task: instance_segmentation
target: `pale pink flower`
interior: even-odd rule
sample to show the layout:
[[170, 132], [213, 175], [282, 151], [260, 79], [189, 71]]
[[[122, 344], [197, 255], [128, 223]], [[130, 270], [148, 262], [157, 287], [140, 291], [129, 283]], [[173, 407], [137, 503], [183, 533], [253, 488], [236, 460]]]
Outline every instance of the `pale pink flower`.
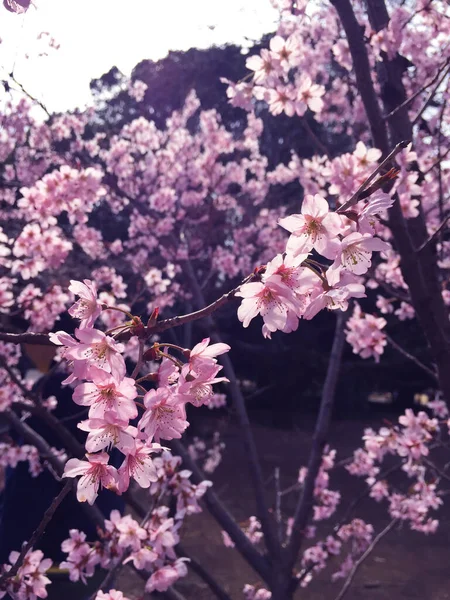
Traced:
[[268, 80], [273, 75], [276, 68], [276, 60], [272, 54], [266, 49], [262, 49], [260, 55], [254, 55], [246, 59], [246, 66], [249, 70], [254, 71], [253, 79], [256, 84], [262, 84]]
[[91, 327], [102, 311], [102, 304], [97, 298], [97, 288], [95, 282], [85, 279], [83, 283], [75, 280], [71, 280], [68, 290], [81, 297], [68, 311], [71, 316], [81, 320], [80, 325], [80, 329]]
[[270, 88], [268, 102], [270, 111], [273, 115], [277, 115], [283, 112], [288, 116], [292, 117], [295, 113], [295, 109], [296, 97], [294, 88], [291, 86], [278, 85], [275, 89]]
[[372, 251], [387, 251], [391, 248], [390, 244], [378, 238], [374, 238], [369, 234], [363, 234], [355, 232], [345, 237], [340, 243], [338, 247], [338, 252], [335, 261], [330, 270], [335, 270], [336, 268], [343, 267], [356, 275], [361, 275], [367, 272], [371, 265]]
[[230, 345], [223, 343], [218, 343], [210, 345], [210, 338], [204, 338], [199, 344], [195, 345], [189, 353], [189, 363], [191, 367], [195, 369], [204, 364], [215, 364], [215, 357], [230, 351]]
[[302, 203], [301, 214], [296, 214], [280, 219], [279, 224], [292, 233], [287, 244], [287, 252], [295, 257], [296, 255], [307, 253], [314, 248], [321, 254], [328, 258], [334, 258], [338, 249], [337, 235], [342, 231], [342, 225], [341, 218], [335, 213], [330, 213], [327, 201], [318, 194], [314, 196], [310, 195], [306, 195]]
[[156, 390], [152, 389], [144, 396], [144, 403], [147, 410], [142, 417], [140, 422], [139, 427], [148, 437], [148, 442], [154, 438], [158, 442], [162, 439], [179, 439], [189, 424], [186, 419], [186, 414], [184, 404], [177, 401], [172, 394], [171, 389], [161, 387]]
[[376, 163], [381, 156], [382, 152], [376, 148], [369, 148], [369, 150], [361, 140], [357, 142], [355, 152], [354, 150], [353, 155], [356, 159], [359, 166], [364, 169]]
[[314, 84], [309, 76], [305, 75], [302, 77], [298, 87], [297, 94], [296, 111], [299, 116], [303, 116], [307, 108], [316, 113], [322, 112], [323, 104], [322, 96], [325, 94], [325, 89], [322, 85]]
[[113, 411], [119, 419], [126, 420], [134, 419], [138, 415], [137, 407], [134, 401], [137, 395], [137, 392], [134, 380], [126, 377], [119, 382], [110, 374], [102, 370], [92, 367], [89, 372], [89, 374], [93, 381], [80, 384], [75, 388], [73, 395], [74, 402], [82, 406], [90, 406], [89, 417], [94, 418], [100, 418], [104, 417], [106, 411]]
[[95, 501], [97, 497], [100, 484], [105, 488], [116, 490], [118, 482], [118, 475], [116, 469], [112, 466], [108, 465], [109, 455], [104, 452], [94, 454], [87, 454], [88, 462], [73, 458], [66, 463], [63, 477], [74, 477], [81, 476], [77, 486], [77, 498], [79, 502], [87, 502], [92, 505]]
[[236, 295], [244, 298], [238, 310], [238, 317], [242, 322], [244, 327], [248, 327], [252, 319], [259, 314], [263, 317], [265, 326], [267, 330], [266, 336], [277, 330], [281, 330], [287, 332], [295, 330], [298, 322], [295, 305], [295, 298], [292, 296], [292, 292], [287, 287], [274, 284], [266, 284], [259, 282], [253, 282], [242, 285]]
[[71, 344], [66, 350], [64, 356], [75, 361], [83, 361], [89, 366], [94, 366], [113, 375], [116, 379], [121, 380], [124, 376], [126, 371], [125, 362], [121, 354], [124, 350], [123, 344], [119, 344], [111, 337], [105, 335], [102, 331], [93, 329], [76, 329], [75, 334], [79, 341], [76, 345]]
[[115, 446], [126, 455], [134, 446], [134, 439], [137, 433], [137, 429], [135, 427], [128, 425], [128, 420], [120, 420], [115, 413], [107, 410], [102, 418], [92, 418], [78, 423], [78, 428], [89, 433], [85, 444], [87, 452], [92, 453]]
[[[308, 320], [313, 318], [321, 309], [335, 310], [339, 309], [345, 311], [348, 307], [349, 299], [353, 297], [360, 298], [366, 296], [364, 285], [357, 283], [354, 277], [349, 273], [340, 274], [336, 271], [329, 276], [329, 268], [327, 275], [329, 285], [327, 289], [323, 289], [315, 288], [311, 295], [311, 301], [304, 313], [304, 318]], [[336, 282], [336, 275], [341, 278]]]
[[177, 390], [176, 398], [184, 402], [189, 402], [198, 407], [204, 404], [208, 404], [212, 398], [214, 393], [212, 385], [221, 382], [228, 382], [228, 379], [224, 377], [215, 377], [222, 367], [217, 365], [214, 362], [201, 364], [199, 369], [198, 366], [195, 371], [190, 371], [190, 364], [185, 365], [182, 370], [182, 378], [179, 382], [180, 384]]
[[297, 64], [300, 53], [300, 47], [297, 41], [293, 35], [286, 39], [278, 35], [272, 37], [269, 44], [270, 50], [273, 56], [285, 71], [289, 71], [289, 69]]
[[148, 488], [152, 482], [156, 482], [158, 479], [156, 468], [150, 455], [155, 452], [160, 452], [163, 448], [157, 443], [151, 443], [146, 445], [137, 440], [134, 448], [127, 453], [124, 461], [118, 471], [119, 477], [119, 490], [122, 492], [128, 490], [130, 478], [134, 478], [141, 488]]
[[156, 590], [160, 592], [167, 591], [169, 587], [175, 583], [179, 578], [187, 575], [187, 568], [185, 564], [186, 559], [178, 559], [171, 565], [166, 565], [155, 571], [148, 580], [145, 589], [149, 592]]

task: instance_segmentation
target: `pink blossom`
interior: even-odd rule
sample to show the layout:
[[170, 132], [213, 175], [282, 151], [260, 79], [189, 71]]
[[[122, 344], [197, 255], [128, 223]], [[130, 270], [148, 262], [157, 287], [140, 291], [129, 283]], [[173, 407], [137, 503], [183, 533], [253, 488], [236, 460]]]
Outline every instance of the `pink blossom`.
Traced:
[[208, 364], [215, 363], [215, 357], [230, 351], [230, 345], [223, 343], [218, 343], [210, 345], [209, 346], [210, 338], [205, 338], [199, 344], [195, 345], [189, 353], [189, 363], [194, 370], [203, 364]]
[[165, 591], [181, 577], [187, 576], [187, 568], [185, 564], [186, 559], [178, 559], [171, 565], [167, 565], [156, 570], [151, 576], [147, 582], [145, 590], [151, 592], [155, 590], [161, 592]]
[[108, 454], [104, 452], [94, 454], [86, 454], [88, 462], [73, 458], [66, 463], [63, 477], [74, 477], [81, 476], [77, 486], [77, 498], [79, 502], [87, 502], [92, 505], [97, 497], [100, 484], [105, 488], [116, 490], [118, 485], [118, 475], [115, 468], [107, 464], [109, 460]]
[[103, 418], [106, 411], [113, 411], [119, 419], [128, 420], [135, 418], [138, 413], [134, 400], [137, 396], [137, 392], [134, 380], [126, 377], [119, 381], [112, 375], [98, 368], [92, 367], [89, 372], [89, 374], [93, 381], [80, 384], [75, 388], [73, 395], [74, 402], [82, 406], [90, 406], [89, 414], [90, 418]]
[[295, 299], [292, 295], [292, 292], [286, 287], [271, 283], [252, 282], [242, 285], [236, 295], [244, 298], [238, 310], [238, 317], [242, 322], [244, 327], [248, 327], [251, 320], [260, 313], [264, 320], [264, 324], [267, 329], [266, 337], [269, 337], [271, 332], [278, 330], [287, 332], [295, 330], [298, 323], [295, 305]]
[[147, 410], [142, 417], [140, 422], [139, 427], [148, 436], [147, 443], [154, 439], [159, 442], [162, 439], [179, 439], [189, 424], [186, 419], [184, 404], [177, 401], [172, 394], [170, 389], [161, 387], [156, 390], [152, 389], [144, 396], [144, 404]]
[[206, 363], [200, 364], [196, 371], [190, 371], [190, 363], [184, 366], [181, 373], [182, 377], [179, 382], [179, 386], [177, 390], [177, 399], [184, 402], [189, 402], [198, 407], [204, 404], [208, 404], [211, 400], [213, 396], [213, 384], [221, 382], [228, 382], [228, 379], [224, 377], [215, 377], [222, 367], [217, 365], [211, 361], [211, 363]]
[[92, 418], [78, 423], [78, 428], [89, 433], [85, 444], [86, 450], [90, 453], [97, 452], [104, 449], [108, 449], [114, 446], [126, 454], [134, 447], [134, 439], [138, 433], [135, 427], [128, 425], [128, 420], [122, 420], [112, 411], [106, 411], [103, 417], [99, 418]]
[[341, 219], [336, 213], [330, 213], [327, 201], [317, 194], [314, 196], [310, 195], [306, 195], [302, 204], [301, 214], [297, 214], [291, 215], [280, 220], [279, 224], [284, 228], [291, 232], [287, 247], [287, 252], [295, 256], [309, 252], [314, 248], [321, 254], [328, 258], [334, 258], [338, 249], [337, 236], [340, 232], [342, 228]]
[[148, 488], [152, 482], [156, 482], [158, 479], [156, 468], [150, 454], [161, 451], [162, 447], [156, 443], [151, 443], [146, 445], [137, 440], [134, 448], [128, 451], [122, 466], [118, 469], [119, 479], [119, 490], [122, 492], [128, 490], [130, 478], [135, 479], [141, 488]]
[[[121, 353], [124, 349], [123, 344], [119, 344], [112, 338], [106, 335], [101, 331], [93, 329], [76, 329], [75, 334], [80, 343], [73, 344], [73, 339], [66, 350], [64, 356], [75, 361], [82, 361], [88, 366], [94, 366], [101, 370], [111, 373], [117, 380], [121, 380], [124, 376], [126, 371], [125, 363]], [[60, 344], [66, 344], [59, 332], [53, 336], [53, 340], [57, 338]]]
[[313, 84], [311, 79], [308, 75], [303, 75], [298, 85], [297, 92], [296, 112], [299, 116], [303, 116], [307, 108], [316, 113], [320, 113], [323, 107], [324, 103], [321, 97], [325, 94], [325, 89], [322, 85]]
[[386, 251], [390, 249], [390, 245], [378, 238], [374, 238], [369, 234], [363, 234], [355, 232], [346, 236], [341, 242], [338, 247], [336, 259], [332, 266], [332, 269], [343, 267], [356, 275], [361, 275], [367, 272], [371, 265], [371, 258], [373, 250], [382, 251]]
[[71, 279], [71, 284], [68, 289], [76, 295], [80, 296], [80, 298], [68, 311], [71, 316], [75, 318], [81, 319], [80, 326], [81, 329], [91, 327], [102, 311], [102, 305], [97, 298], [97, 288], [95, 282], [85, 279], [83, 283]]

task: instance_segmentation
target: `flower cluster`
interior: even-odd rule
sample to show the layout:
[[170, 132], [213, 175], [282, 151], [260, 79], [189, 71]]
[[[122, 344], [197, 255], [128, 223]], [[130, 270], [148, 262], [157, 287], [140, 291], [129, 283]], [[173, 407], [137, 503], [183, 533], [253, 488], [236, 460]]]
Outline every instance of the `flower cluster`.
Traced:
[[[15, 576], [7, 580], [6, 591], [0, 591], [0, 598], [4, 598], [7, 592], [12, 600], [36, 600], [36, 598], [47, 598], [46, 586], [50, 583], [50, 580], [45, 574], [52, 565], [51, 559], [45, 559], [43, 553], [39, 550], [27, 552], [24, 559]], [[19, 552], [13, 550], [9, 557], [9, 564], [5, 564], [0, 567], [0, 576], [8, 573], [19, 558]]]
[[37, 477], [43, 470], [38, 450], [33, 446], [26, 444], [20, 446], [12, 443], [0, 442], [0, 466], [4, 468], [7, 467], [15, 468], [19, 462], [24, 462], [28, 461], [29, 465], [29, 471], [32, 477]]
[[[92, 577], [97, 566], [108, 569], [118, 564], [131, 562], [136, 569], [150, 574], [146, 584], [146, 591], [165, 591], [177, 580], [187, 574], [186, 559], [176, 557], [175, 548], [179, 541], [179, 531], [182, 521], [169, 517], [169, 508], [162, 506], [153, 510], [149, 519], [140, 524], [129, 515], [123, 516], [116, 510], [111, 512], [110, 519], [105, 521], [105, 529], [101, 534], [100, 542], [89, 544], [84, 533], [77, 530], [70, 530], [70, 537], [62, 542], [62, 550], [68, 555], [66, 560], [59, 566], [63, 569], [68, 569], [70, 580], [87, 582], [87, 578]], [[117, 598], [113, 595], [113, 600]]]
[[[351, 474], [364, 476], [369, 487], [369, 495], [377, 501], [387, 500], [390, 517], [409, 523], [411, 529], [427, 533], [436, 531], [438, 521], [429, 516], [430, 511], [438, 509], [442, 502], [437, 489], [440, 470], [435, 470], [433, 462], [428, 459], [432, 441], [437, 444], [442, 433], [438, 420], [421, 411], [416, 415], [411, 409], [407, 409], [404, 415], [399, 418], [398, 426], [383, 427], [377, 432], [367, 428], [364, 437], [364, 447], [355, 451], [352, 463], [346, 467]], [[381, 467], [388, 455], [398, 458], [398, 466], [408, 477], [407, 491], [403, 492], [391, 486], [387, 478], [382, 476]], [[436, 408], [437, 413], [443, 414], [441, 403], [437, 401], [431, 408]]]
[[[88, 407], [88, 418], [77, 426], [88, 433], [86, 443], [87, 461], [72, 458], [66, 463], [64, 477], [81, 477], [78, 483], [78, 499], [93, 504], [101, 486], [123, 494], [133, 478], [143, 489], [158, 481], [160, 476], [152, 458], [153, 453], [162, 451], [159, 441], [180, 438], [189, 424], [186, 418], [186, 404], [197, 406], [208, 404], [214, 397], [213, 385], [228, 380], [217, 376], [221, 368], [215, 357], [228, 351], [230, 346], [221, 343], [210, 345], [207, 337], [191, 350], [178, 348], [183, 358], [188, 360], [184, 363], [169, 354], [167, 347], [155, 344], [152, 354], [163, 358], [157, 373], [149, 375], [150, 380], [156, 381], [159, 386], [148, 391], [132, 378], [126, 376], [126, 365], [123, 355], [125, 347], [114, 338], [93, 327], [95, 320], [101, 313], [103, 306], [96, 297], [96, 288], [93, 282], [85, 279], [84, 283], [72, 281], [70, 290], [81, 297], [70, 310], [72, 315], [81, 319], [80, 328], [75, 330], [75, 338], [61, 331], [50, 335], [53, 342], [63, 347], [63, 357], [72, 364], [72, 371], [64, 383], [74, 385], [73, 400], [79, 405]], [[122, 464], [118, 469], [109, 464], [108, 449], [116, 447], [124, 456]], [[133, 316], [127, 327], [132, 331], [138, 321]], [[138, 401], [138, 390], [143, 390], [142, 402]], [[139, 381], [149, 380], [145, 375]], [[120, 325], [118, 331], [123, 331], [124, 327]], [[136, 426], [130, 423], [136, 419]], [[160, 468], [164, 471], [164, 462]]]
[[[318, 194], [305, 196], [300, 214], [291, 215], [280, 220], [280, 225], [290, 232], [285, 254], [277, 256], [267, 264], [260, 281], [243, 284], [237, 294], [244, 299], [238, 310], [238, 316], [245, 328], [258, 313], [264, 319], [263, 336], [270, 337], [272, 332], [280, 330], [286, 333], [296, 330], [299, 318], [311, 319], [323, 308], [347, 310], [349, 298], [360, 298], [365, 296], [364, 286], [360, 282], [360, 276], [366, 273], [371, 265], [372, 251], [387, 251], [390, 245], [368, 232], [357, 231], [358, 217], [353, 221], [335, 212], [330, 212], [328, 202]], [[307, 256], [313, 250], [334, 262], [327, 268]], [[373, 216], [385, 207], [376, 198], [368, 203]]]
[[358, 354], [363, 358], [374, 357], [375, 361], [379, 362], [380, 357], [383, 353], [386, 345], [386, 338], [383, 330], [386, 325], [386, 320], [381, 317], [376, 317], [370, 314], [363, 313], [358, 303], [356, 303], [352, 315], [348, 320], [346, 326], [346, 340], [352, 346], [354, 354]]

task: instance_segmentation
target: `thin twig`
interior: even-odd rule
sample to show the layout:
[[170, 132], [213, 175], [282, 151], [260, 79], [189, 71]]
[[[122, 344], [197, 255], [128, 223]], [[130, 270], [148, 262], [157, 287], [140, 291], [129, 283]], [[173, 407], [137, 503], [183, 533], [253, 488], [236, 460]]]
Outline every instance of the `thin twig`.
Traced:
[[[447, 59], [444, 66], [444, 72], [434, 87], [430, 92], [423, 104], [415, 116], [412, 120], [412, 124], [415, 125], [422, 115], [434, 96], [437, 90], [446, 76], [448, 75], [450, 67], [448, 65], [450, 59]], [[439, 71], [438, 74], [439, 77]]]
[[[445, 62], [438, 70], [431, 80], [426, 83], [411, 96], [405, 100], [402, 104], [399, 105], [383, 118], [389, 119], [395, 115], [398, 111], [408, 106], [412, 102], [423, 92], [429, 87], [435, 83], [439, 78], [442, 72], [445, 71], [448, 66], [449, 58]], [[432, 92], [432, 96], [443, 79], [442, 78]], [[425, 109], [421, 109], [418, 114], [420, 117], [420, 113]], [[418, 118], [417, 115], [413, 122]]]
[[342, 600], [351, 584], [357, 571], [361, 565], [366, 559], [373, 550], [378, 543], [394, 526], [397, 522], [397, 519], [393, 519], [374, 539], [366, 550], [356, 562], [353, 567], [343, 587], [338, 595], [334, 600]]
[[66, 496], [71, 490], [74, 482], [71, 480], [66, 482], [64, 486], [46, 510], [40, 523], [26, 544], [22, 548], [16, 561], [9, 571], [6, 571], [0, 578], [0, 589], [5, 589], [5, 583], [16, 575], [19, 569], [22, 565], [29, 550], [35, 546], [43, 534], [47, 526], [52, 519], [57, 509]]
[[12, 80], [14, 84], [18, 86], [20, 90], [24, 94], [32, 101], [39, 105], [42, 110], [46, 113], [48, 117], [51, 117], [51, 114], [47, 108], [43, 103], [43, 102], [38, 99], [25, 89], [23, 85], [16, 79], [13, 73], [13, 72], [9, 73], [8, 72], [8, 77]]
[[403, 348], [388, 335], [386, 335], [386, 339], [391, 345], [394, 348], [404, 356], [413, 362], [425, 372], [436, 380], [438, 379], [437, 373], [430, 368], [425, 365], [418, 359], [412, 355]]
[[417, 248], [416, 252], [420, 252], [430, 243], [435, 239], [440, 232], [445, 226], [450, 218], [450, 213], [449, 213], [434, 232], [424, 241], [422, 245]]
[[409, 142], [403, 141], [396, 145], [392, 151], [388, 154], [371, 174], [367, 178], [350, 198], [350, 199], [341, 206], [336, 210], [337, 213], [341, 213], [347, 210], [358, 202], [360, 197], [362, 193], [369, 185], [373, 181], [376, 176], [390, 161], [394, 159], [397, 154], [401, 151], [406, 148]]

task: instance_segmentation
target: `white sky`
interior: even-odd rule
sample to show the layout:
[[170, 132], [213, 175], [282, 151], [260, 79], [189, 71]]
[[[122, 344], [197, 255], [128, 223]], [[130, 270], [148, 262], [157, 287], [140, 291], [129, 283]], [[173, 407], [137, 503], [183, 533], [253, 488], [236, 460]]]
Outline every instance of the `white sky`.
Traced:
[[[10, 14], [0, 3], [0, 67], [10, 73], [14, 67], [14, 75], [28, 91], [39, 99], [53, 112], [85, 105], [90, 99], [89, 80], [100, 76], [114, 65], [128, 75], [139, 60], [147, 58], [155, 60], [165, 56], [169, 50], [185, 50], [191, 47], [205, 48], [213, 44], [220, 45], [228, 42], [245, 43], [245, 38], [257, 39], [264, 33], [274, 31], [277, 14], [268, 0], [34, 0], [34, 4], [25, 15]], [[59, 50], [48, 49], [48, 42], [36, 40], [40, 32], [49, 32], [61, 46]], [[41, 51], [49, 51], [49, 56], [37, 57]], [[0, 71], [0, 79], [4, 77], [4, 71]]]

